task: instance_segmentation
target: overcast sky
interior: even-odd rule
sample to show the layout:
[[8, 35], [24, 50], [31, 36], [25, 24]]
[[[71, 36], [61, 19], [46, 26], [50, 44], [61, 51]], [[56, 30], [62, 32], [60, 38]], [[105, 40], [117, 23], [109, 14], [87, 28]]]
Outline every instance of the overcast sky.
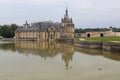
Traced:
[[66, 6], [67, 4], [69, 12], [69, 16], [73, 18], [74, 23], [77, 29], [78, 28], [95, 28], [99, 27], [99, 28], [103, 27], [107, 27], [108, 28], [110, 26], [116, 27], [120, 27], [120, 0], [0, 0], [0, 24], [8, 24], [15, 23], [21, 25], [27, 20], [27, 21], [31, 23], [34, 22], [42, 21], [46, 21], [50, 20], [56, 22], [60, 22], [62, 17], [64, 17]]

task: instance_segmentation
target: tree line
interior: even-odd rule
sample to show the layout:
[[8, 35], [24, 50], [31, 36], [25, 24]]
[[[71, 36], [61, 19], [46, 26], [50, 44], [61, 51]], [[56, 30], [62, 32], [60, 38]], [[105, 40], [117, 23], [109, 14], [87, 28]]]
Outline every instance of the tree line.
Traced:
[[2, 36], [4, 38], [13, 38], [15, 35], [15, 30], [17, 29], [18, 25], [16, 24], [12, 24], [10, 25], [0, 25], [0, 36]]
[[[80, 28], [76, 28], [75, 31], [75, 33], [83, 33], [96, 31], [109, 31], [111, 29], [107, 28], [88, 28], [84, 29]], [[112, 28], [113, 32], [120, 32], [120, 28]]]

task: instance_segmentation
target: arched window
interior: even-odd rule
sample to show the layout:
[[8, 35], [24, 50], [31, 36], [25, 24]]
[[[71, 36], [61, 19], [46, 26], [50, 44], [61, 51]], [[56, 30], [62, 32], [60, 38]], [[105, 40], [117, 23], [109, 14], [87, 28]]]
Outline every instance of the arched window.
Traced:
[[87, 37], [90, 37], [90, 33], [89, 34], [88, 32]]
[[104, 34], [102, 33], [101, 32], [100, 37], [104, 37]]

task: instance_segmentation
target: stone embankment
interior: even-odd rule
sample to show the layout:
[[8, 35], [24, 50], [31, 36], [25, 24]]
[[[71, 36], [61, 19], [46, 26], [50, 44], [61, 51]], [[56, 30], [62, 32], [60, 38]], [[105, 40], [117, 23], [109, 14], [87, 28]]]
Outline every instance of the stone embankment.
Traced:
[[74, 41], [74, 46], [83, 48], [94, 49], [100, 49], [114, 52], [120, 52], [120, 43], [106, 42], [95, 42], [81, 41]]
[[74, 39], [57, 39], [56, 41], [64, 43], [71, 44], [73, 45], [74, 43]]
[[5, 41], [14, 41], [14, 39], [12, 38], [3, 38], [0, 40]]

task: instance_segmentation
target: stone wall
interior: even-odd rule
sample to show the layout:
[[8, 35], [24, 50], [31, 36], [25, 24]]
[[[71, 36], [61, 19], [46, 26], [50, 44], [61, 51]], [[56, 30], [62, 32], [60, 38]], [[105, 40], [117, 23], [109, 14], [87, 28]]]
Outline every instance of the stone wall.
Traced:
[[[76, 34], [75, 33], [76, 37], [81, 37], [83, 38], [86, 37], [84, 38], [89, 37], [97, 37], [110, 36], [120, 36], [120, 32], [105, 31], [104, 32], [102, 31], [98, 32], [91, 32], [81, 33], [77, 33]], [[88, 35], [89, 35], [89, 36], [88, 37]]]
[[116, 36], [120, 36], [120, 32], [116, 32], [115, 34]]
[[75, 46], [76, 46], [80, 47], [85, 48], [98, 49], [102, 49], [102, 42], [93, 42], [81, 41], [76, 42], [75, 40], [74, 45]]
[[120, 52], [120, 43], [115, 43], [107, 42], [103, 42], [102, 47], [103, 50], [106, 50], [116, 52]]
[[72, 44], [73, 46], [74, 42], [74, 39], [67, 39], [59, 38], [61, 39], [57, 39], [56, 41], [64, 43]]
[[114, 52], [120, 52], [120, 43], [104, 42], [92, 42], [82, 41], [76, 42], [75, 40], [74, 45], [74, 46], [83, 48], [94, 49], [101, 49]]

